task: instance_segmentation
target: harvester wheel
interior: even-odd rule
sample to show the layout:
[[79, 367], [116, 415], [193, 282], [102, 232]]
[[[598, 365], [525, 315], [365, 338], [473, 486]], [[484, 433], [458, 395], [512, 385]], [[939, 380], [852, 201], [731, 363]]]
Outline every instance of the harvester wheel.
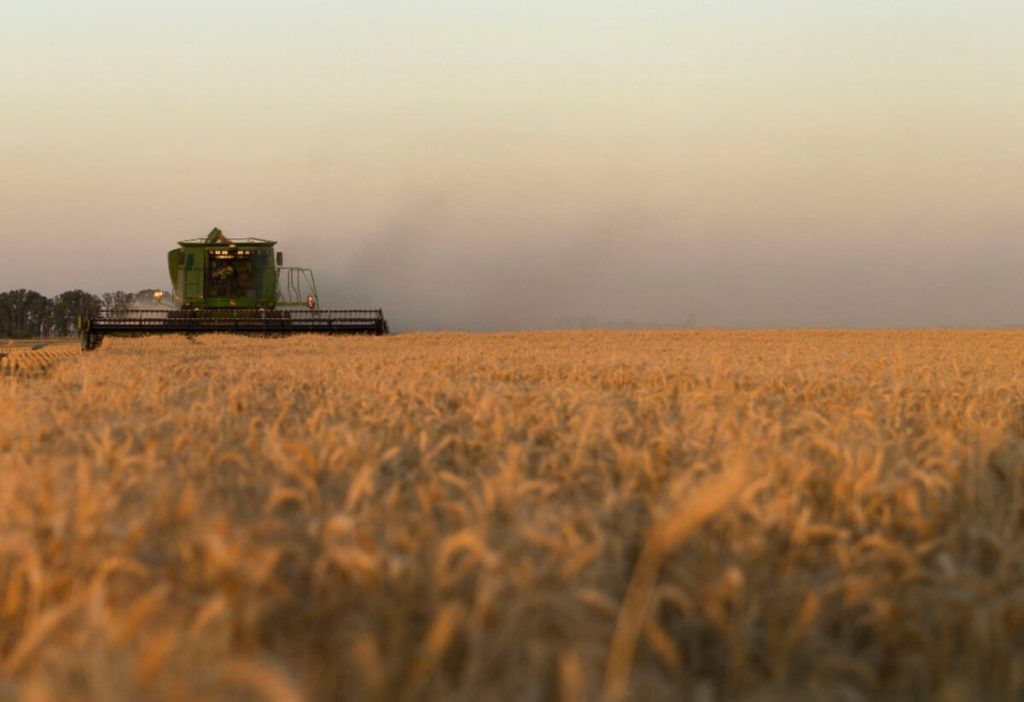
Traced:
[[91, 333], [91, 319], [79, 317], [79, 322], [81, 349], [84, 351], [91, 351], [96, 349], [100, 344], [102, 337]]
[[81, 349], [84, 351], [92, 351], [98, 348], [102, 341], [102, 336], [92, 335], [86, 329], [81, 336]]

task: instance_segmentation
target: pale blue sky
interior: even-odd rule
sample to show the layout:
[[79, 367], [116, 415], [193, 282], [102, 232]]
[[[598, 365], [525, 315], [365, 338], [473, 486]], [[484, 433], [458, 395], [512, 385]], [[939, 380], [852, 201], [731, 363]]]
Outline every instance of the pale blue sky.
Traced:
[[[997, 324], [1021, 321], [1024, 154], [1024, 3], [943, 1], [577, 2], [71, 2], [4, 0], [0, 7], [0, 237], [10, 254], [0, 261], [0, 289], [131, 289], [164, 284], [163, 254], [174, 241], [220, 226], [230, 234], [278, 237], [294, 262], [313, 263], [335, 303], [366, 302], [388, 306], [411, 325], [543, 325], [576, 317], [715, 324]], [[118, 265], [96, 269], [97, 248], [118, 247]]]

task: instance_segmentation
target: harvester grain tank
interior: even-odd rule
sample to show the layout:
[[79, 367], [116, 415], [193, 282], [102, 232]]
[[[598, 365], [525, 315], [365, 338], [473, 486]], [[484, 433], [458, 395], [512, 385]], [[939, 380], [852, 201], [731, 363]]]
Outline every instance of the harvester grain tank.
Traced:
[[314, 274], [310, 269], [284, 266], [282, 253], [274, 250], [277, 242], [258, 238], [229, 239], [216, 227], [206, 238], [184, 240], [168, 253], [168, 266], [173, 292], [173, 305], [160, 309], [108, 310], [80, 321], [83, 349], [95, 349], [105, 335], [123, 335], [229, 333], [276, 335], [303, 333], [328, 334], [387, 334], [388, 328], [381, 309], [320, 310]]

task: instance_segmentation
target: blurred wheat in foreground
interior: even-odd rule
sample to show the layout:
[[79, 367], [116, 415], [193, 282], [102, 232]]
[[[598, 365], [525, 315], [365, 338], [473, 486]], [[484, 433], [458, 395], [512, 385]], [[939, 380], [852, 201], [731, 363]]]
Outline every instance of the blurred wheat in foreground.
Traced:
[[380, 700], [725, 700], [1022, 699], [1024, 688], [1024, 332], [698, 332], [413, 334], [387, 338], [229, 338], [108, 340], [98, 352], [5, 363], [0, 378], [0, 700]]

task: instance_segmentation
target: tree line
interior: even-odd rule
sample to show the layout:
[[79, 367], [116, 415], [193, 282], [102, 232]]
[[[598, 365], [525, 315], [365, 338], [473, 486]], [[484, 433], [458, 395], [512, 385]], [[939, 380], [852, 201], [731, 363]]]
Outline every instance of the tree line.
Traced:
[[145, 290], [134, 293], [119, 291], [97, 295], [78, 289], [64, 292], [51, 298], [32, 290], [19, 289], [0, 293], [0, 338], [23, 338], [72, 336], [78, 334], [78, 318], [97, 313], [102, 309], [118, 312], [144, 305], [152, 306], [153, 290]]

